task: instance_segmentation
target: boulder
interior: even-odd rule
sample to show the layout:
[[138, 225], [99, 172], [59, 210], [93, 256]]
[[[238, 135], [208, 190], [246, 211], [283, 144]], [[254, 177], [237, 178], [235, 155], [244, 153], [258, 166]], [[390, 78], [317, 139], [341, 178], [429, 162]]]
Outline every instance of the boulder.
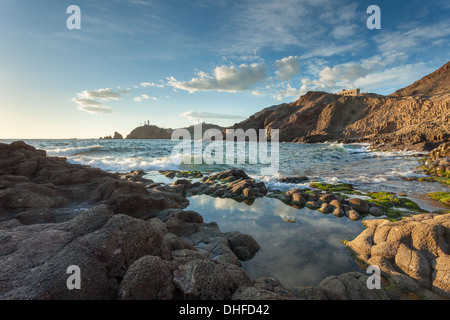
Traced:
[[373, 216], [378, 217], [385, 215], [384, 211], [378, 207], [375, 206], [371, 206], [369, 210], [369, 214]]
[[363, 215], [365, 215], [369, 214], [369, 203], [368, 201], [357, 198], [349, 198], [347, 202], [351, 207], [359, 213]]
[[323, 213], [323, 214], [327, 214], [331, 213], [334, 209], [331, 205], [327, 203], [323, 203], [320, 208], [319, 211]]
[[310, 209], [311, 210], [316, 210], [320, 208], [320, 206], [317, 202], [311, 201], [307, 201], [306, 203], [306, 207]]
[[232, 250], [240, 260], [244, 261], [251, 260], [255, 255], [259, 251], [260, 247], [256, 240], [252, 236], [241, 233], [237, 231], [233, 231], [235, 232], [230, 232], [225, 234], [225, 235], [229, 241]]
[[309, 178], [305, 176], [298, 176], [296, 177], [286, 177], [278, 179], [280, 182], [285, 183], [290, 183], [295, 184], [302, 183], [309, 180]]
[[144, 256], [133, 263], [128, 269], [120, 285], [120, 298], [123, 300], [172, 300], [175, 295], [175, 286], [173, 282], [173, 272], [176, 268], [176, 263], [165, 261], [159, 257], [155, 256]]
[[292, 203], [296, 205], [301, 206], [305, 205], [306, 201], [302, 195], [301, 193], [295, 193], [293, 194], [292, 195]]
[[361, 217], [359, 213], [357, 213], [359, 212], [355, 210], [352, 210], [348, 211], [348, 218], [354, 221], [356, 221], [360, 219], [361, 219]]
[[185, 299], [214, 300], [223, 300], [230, 299], [238, 287], [243, 286], [248, 288], [254, 285], [246, 273], [242, 269], [237, 266], [225, 263], [219, 263], [211, 260], [201, 259], [195, 259], [179, 267], [174, 272], [174, 283], [180, 291]]
[[388, 300], [386, 293], [382, 290], [372, 290], [368, 289], [367, 284], [368, 276], [358, 272], [351, 272], [336, 276], [332, 276], [325, 279], [320, 283], [318, 287], [324, 290], [327, 296], [331, 300]]

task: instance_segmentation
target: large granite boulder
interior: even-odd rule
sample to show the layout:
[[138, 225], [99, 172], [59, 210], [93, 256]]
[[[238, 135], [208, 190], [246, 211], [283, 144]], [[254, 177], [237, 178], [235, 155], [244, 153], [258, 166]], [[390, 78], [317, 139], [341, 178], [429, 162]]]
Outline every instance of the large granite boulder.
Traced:
[[[348, 247], [354, 251], [359, 259], [370, 265], [375, 265], [398, 286], [402, 288], [402, 291], [411, 292], [422, 297], [436, 297], [434, 294], [450, 297], [450, 254], [449, 250], [450, 244], [450, 214], [422, 214], [408, 217], [400, 221], [394, 222], [385, 219], [364, 221], [367, 229], [353, 240], [347, 243]], [[411, 280], [405, 280], [405, 275]]]

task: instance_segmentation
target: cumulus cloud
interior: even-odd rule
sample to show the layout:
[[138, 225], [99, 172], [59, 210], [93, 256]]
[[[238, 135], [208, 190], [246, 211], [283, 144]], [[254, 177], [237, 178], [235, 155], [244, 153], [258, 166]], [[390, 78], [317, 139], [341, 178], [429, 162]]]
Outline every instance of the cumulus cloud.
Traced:
[[197, 120], [212, 119], [244, 119], [244, 117], [235, 115], [223, 114], [219, 113], [215, 113], [200, 111], [190, 111], [180, 114], [179, 116], [193, 121]]
[[267, 70], [267, 66], [263, 63], [254, 63], [249, 65], [245, 64], [241, 64], [239, 67], [231, 66], [219, 66], [214, 69], [213, 75], [210, 75], [204, 72], [197, 72], [198, 77], [186, 82], [176, 80], [174, 77], [168, 78], [168, 83], [176, 89], [184, 90], [193, 93], [199, 91], [212, 91], [235, 92], [241, 92], [250, 89], [252, 86], [266, 78]]
[[303, 95], [307, 92], [307, 87], [303, 85], [300, 89], [297, 89], [293, 88], [289, 83], [285, 88], [278, 90], [271, 94], [271, 96], [275, 99], [279, 101], [281, 101], [286, 98], [297, 98]]
[[134, 98], [134, 101], [138, 102], [142, 102], [142, 101], [151, 99], [155, 101], [158, 100], [156, 97], [151, 97], [145, 94], [141, 94], [143, 95]]
[[119, 100], [121, 97], [121, 95], [109, 88], [104, 89], [92, 90], [86, 90], [80, 93], [78, 93], [76, 98], [72, 99], [78, 105], [78, 109], [89, 113], [96, 114], [103, 114], [112, 113], [112, 109], [108, 106], [104, 106], [102, 102], [112, 100]]
[[158, 84], [151, 82], [152, 83], [146, 82], [140, 83], [140, 86], [143, 87], [151, 87], [164, 88], [164, 85], [162, 84]]
[[279, 79], [283, 81], [288, 81], [293, 77], [291, 76], [297, 75], [300, 71], [300, 64], [299, 60], [297, 56], [290, 56], [285, 58], [284, 58], [275, 62], [275, 64], [278, 69], [279, 70], [275, 72]]
[[340, 91], [341, 89], [351, 87], [355, 85], [355, 81], [364, 77], [374, 71], [371, 67], [356, 63], [347, 63], [331, 67], [326, 67], [319, 71], [318, 75], [318, 79], [313, 80], [309, 79], [303, 79], [302, 82], [304, 88], [303, 91], [308, 91], [308, 88], [330, 92], [336, 91]]

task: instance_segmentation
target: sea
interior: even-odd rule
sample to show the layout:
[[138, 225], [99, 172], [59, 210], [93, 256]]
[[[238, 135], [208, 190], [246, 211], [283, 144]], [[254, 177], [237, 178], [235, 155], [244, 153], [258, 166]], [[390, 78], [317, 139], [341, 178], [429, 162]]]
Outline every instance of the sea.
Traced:
[[[411, 177], [426, 177], [418, 167], [421, 163], [417, 160], [425, 155], [415, 152], [382, 152], [369, 150], [369, 145], [332, 143], [308, 144], [282, 143], [278, 145], [277, 171], [267, 175], [261, 173], [270, 165], [256, 161], [252, 157], [250, 142], [235, 142], [234, 149], [247, 154], [244, 163], [238, 163], [238, 151], [233, 161], [224, 159], [221, 164], [213, 163], [205, 156], [187, 153], [179, 147], [179, 142], [168, 140], [73, 140], [21, 140], [39, 149], [46, 150], [49, 156], [66, 157], [68, 162], [102, 169], [111, 172], [125, 173], [135, 170], [143, 170], [148, 178], [156, 182], [171, 183], [175, 181], [161, 174], [158, 170], [195, 170], [208, 174], [219, 172], [234, 168], [242, 169], [255, 180], [264, 182], [269, 191], [282, 191], [294, 188], [307, 189], [312, 181], [328, 183], [350, 183], [355, 189], [365, 192], [383, 191], [404, 194], [426, 211], [445, 210], [440, 203], [427, 199], [423, 194], [439, 191], [450, 191], [447, 186], [430, 182], [408, 181]], [[239, 231], [253, 236], [262, 248], [251, 261], [242, 262], [242, 266], [252, 278], [271, 277], [278, 279], [288, 288], [316, 285], [325, 278], [352, 271], [365, 272], [342, 242], [352, 240], [364, 230], [363, 223], [344, 218], [340, 218], [304, 208], [300, 209], [289, 206], [276, 199], [267, 197], [248, 203], [202, 195], [189, 197], [190, 204], [187, 210], [199, 211], [206, 223], [217, 222], [222, 232]], [[280, 178], [305, 176], [310, 180], [297, 183], [282, 183]], [[202, 142], [203, 151], [209, 146], [208, 142]], [[10, 143], [16, 140], [0, 140], [3, 143]], [[269, 143], [268, 151], [272, 150]]]

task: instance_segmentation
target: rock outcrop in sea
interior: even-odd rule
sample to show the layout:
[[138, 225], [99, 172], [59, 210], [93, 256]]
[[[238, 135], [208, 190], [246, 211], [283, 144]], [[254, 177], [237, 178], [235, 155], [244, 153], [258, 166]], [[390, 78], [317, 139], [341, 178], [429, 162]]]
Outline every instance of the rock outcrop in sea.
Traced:
[[[163, 128], [153, 125], [147, 125], [142, 126], [138, 127], [131, 131], [129, 135], [126, 136], [126, 139], [171, 139], [172, 134], [174, 129], [167, 128]], [[201, 132], [202, 138], [205, 131], [211, 129], [216, 129], [220, 131], [224, 129], [223, 127], [217, 125], [211, 124], [201, 123]], [[188, 131], [192, 138], [194, 135], [194, 131], [196, 127], [199, 127], [199, 125], [194, 125], [184, 128], [179, 129], [184, 129]]]

